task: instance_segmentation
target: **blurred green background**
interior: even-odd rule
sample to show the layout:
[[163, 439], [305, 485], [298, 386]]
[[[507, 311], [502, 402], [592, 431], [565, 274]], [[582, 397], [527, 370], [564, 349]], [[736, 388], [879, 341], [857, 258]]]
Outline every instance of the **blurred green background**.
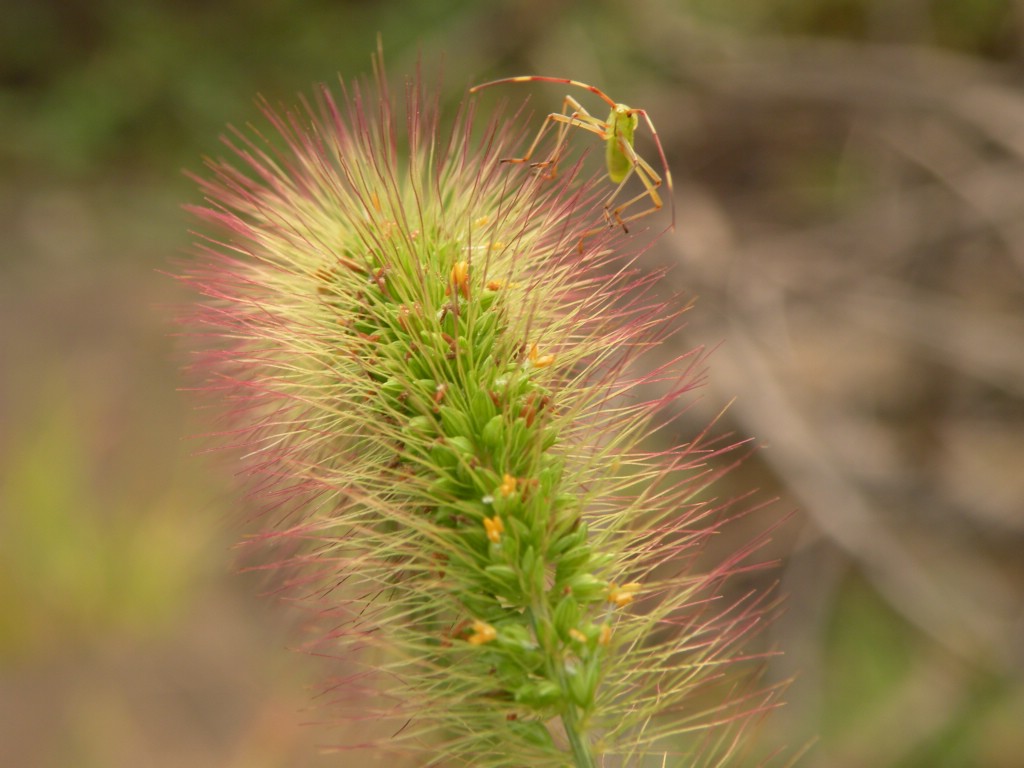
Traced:
[[[787, 699], [756, 737], [755, 753], [814, 742], [800, 765], [828, 768], [1020, 767], [1024, 762], [1024, 66], [1024, 3], [1012, 0], [663, 0], [587, 2], [371, 2], [46, 0], [5, 5], [0, 25], [0, 766], [351, 766], [353, 758], [319, 751], [345, 735], [305, 722], [325, 717], [310, 697], [324, 662], [286, 649], [302, 642], [288, 608], [257, 595], [264, 584], [237, 570], [232, 545], [243, 536], [232, 468], [203, 454], [195, 435], [210, 425], [182, 388], [187, 346], [175, 337], [174, 316], [187, 296], [167, 275], [189, 250], [189, 223], [179, 206], [197, 197], [181, 171], [217, 149], [222, 126], [255, 118], [254, 95], [289, 104], [316, 81], [365, 75], [380, 31], [393, 80], [412, 72], [420, 54], [428, 71], [445, 71], [445, 97], [454, 108], [467, 86], [493, 77], [534, 73], [578, 78], [652, 114], [676, 180], [677, 228], [644, 257], [651, 267], [673, 266], [665, 288], [700, 297], [679, 344], [715, 346], [708, 385], [677, 436], [684, 440], [735, 396], [722, 426], [763, 445], [736, 473], [724, 495], [757, 487], [778, 514], [796, 511], [769, 551], [781, 566], [756, 587], [780, 579], [787, 610], [758, 640], [783, 652], [766, 670], [769, 682], [796, 676]], [[482, 108], [530, 95], [534, 110], [558, 108], [564, 90], [555, 86], [511, 86], [481, 95]]]

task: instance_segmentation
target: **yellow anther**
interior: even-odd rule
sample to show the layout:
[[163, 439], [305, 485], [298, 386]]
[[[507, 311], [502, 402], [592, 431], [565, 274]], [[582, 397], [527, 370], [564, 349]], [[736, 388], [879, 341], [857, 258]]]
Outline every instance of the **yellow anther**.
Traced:
[[467, 261], [459, 261], [453, 266], [450, 276], [450, 281], [462, 295], [465, 299], [469, 299], [469, 265]]
[[619, 586], [612, 582], [608, 588], [608, 601], [618, 607], [624, 607], [632, 602], [634, 598], [641, 588], [642, 584], [635, 582], [629, 583]]
[[473, 624], [473, 634], [468, 638], [468, 642], [473, 645], [481, 645], [495, 640], [497, 636], [497, 630], [492, 626], [480, 620], [476, 620]]
[[575, 628], [570, 628], [568, 633], [571, 638], [576, 641], [580, 643], [587, 643], [587, 637], [581, 632]]
[[492, 518], [484, 518], [484, 524], [487, 537], [491, 542], [496, 544], [500, 542], [501, 535], [505, 529], [502, 521], [500, 517], [496, 516]]
[[492, 279], [487, 282], [486, 288], [491, 291], [496, 291], [500, 290], [505, 287], [505, 281], [498, 279]]
[[608, 625], [603, 625], [598, 638], [598, 644], [601, 646], [609, 646], [612, 635], [612, 628]]
[[499, 492], [504, 496], [510, 496], [515, 492], [517, 484], [517, 478], [505, 473], [501, 484], [499, 487]]
[[532, 344], [529, 353], [528, 358], [532, 366], [536, 368], [542, 368], [547, 367], [554, 363], [556, 357], [552, 354], [540, 355], [536, 344]]

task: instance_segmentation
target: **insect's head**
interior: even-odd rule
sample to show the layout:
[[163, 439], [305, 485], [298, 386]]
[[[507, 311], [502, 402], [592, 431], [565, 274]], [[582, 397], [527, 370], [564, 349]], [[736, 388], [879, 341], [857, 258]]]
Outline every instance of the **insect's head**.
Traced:
[[619, 135], [627, 137], [627, 141], [632, 142], [633, 133], [637, 126], [639, 121], [637, 110], [631, 108], [624, 104], [616, 103], [611, 111], [608, 120], [608, 125], [611, 135]]

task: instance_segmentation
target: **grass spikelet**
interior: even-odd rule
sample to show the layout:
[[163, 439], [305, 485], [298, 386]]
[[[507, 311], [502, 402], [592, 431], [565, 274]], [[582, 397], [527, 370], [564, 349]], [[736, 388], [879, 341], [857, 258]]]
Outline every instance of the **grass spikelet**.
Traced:
[[[730, 448], [701, 438], [656, 455], [641, 448], [667, 407], [700, 381], [699, 350], [645, 374], [641, 362], [677, 312], [646, 298], [655, 278], [632, 268], [637, 252], [620, 228], [583, 238], [603, 223], [599, 191], [568, 173], [554, 181], [500, 160], [520, 152], [530, 124], [499, 116], [475, 131], [471, 105], [443, 132], [437, 105], [415, 78], [395, 100], [379, 66], [374, 84], [321, 90], [294, 111], [263, 110], [270, 129], [237, 131], [226, 139], [232, 159], [211, 161], [198, 183], [206, 202], [192, 209], [202, 222], [198, 259], [182, 277], [201, 295], [189, 326], [204, 341], [196, 364], [230, 421], [226, 441], [240, 447], [260, 508], [260, 542], [273, 550], [284, 588], [322, 613], [321, 649], [344, 656], [356, 671], [332, 687], [338, 712], [359, 724], [359, 746], [413, 757], [419, 765], [523, 766], [718, 765], [734, 750], [736, 729], [768, 705], [772, 695], [747, 682], [741, 641], [760, 624], [765, 599], [754, 595], [726, 604], [715, 596], [726, 577], [753, 565], [757, 542], [706, 573], [693, 562], [728, 516], [701, 494], [718, 475], [711, 458]], [[649, 403], [638, 394], [656, 380], [670, 393]]]

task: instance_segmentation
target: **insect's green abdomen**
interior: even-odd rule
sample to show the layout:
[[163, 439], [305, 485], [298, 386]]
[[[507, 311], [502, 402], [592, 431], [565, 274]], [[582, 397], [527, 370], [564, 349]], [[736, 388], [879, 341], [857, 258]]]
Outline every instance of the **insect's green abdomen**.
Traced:
[[633, 164], [621, 148], [622, 144], [632, 147], [634, 140], [634, 131], [639, 121], [635, 114], [630, 113], [629, 108], [622, 104], [618, 104], [612, 110], [608, 119], [609, 133], [606, 145], [606, 160], [609, 177], [613, 183], [620, 183], [633, 168]]

